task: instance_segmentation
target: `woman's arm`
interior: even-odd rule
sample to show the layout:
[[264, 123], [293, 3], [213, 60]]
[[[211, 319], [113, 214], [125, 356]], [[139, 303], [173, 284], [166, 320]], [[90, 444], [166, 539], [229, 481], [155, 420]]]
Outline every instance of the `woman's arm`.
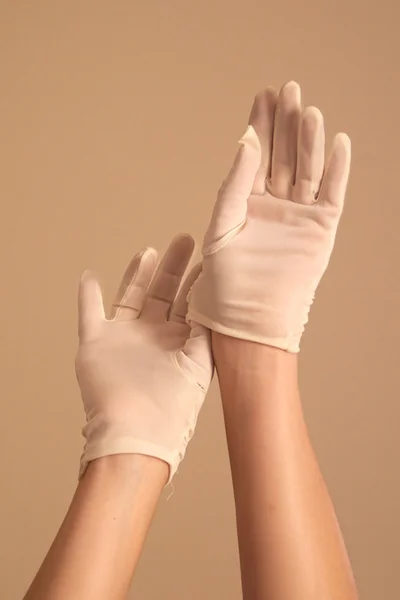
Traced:
[[114, 302], [111, 319], [106, 319], [100, 286], [92, 274], [86, 272], [81, 281], [79, 296], [79, 348], [76, 361], [76, 370], [87, 420], [83, 432], [85, 444], [81, 459], [79, 484], [67, 516], [39, 572], [24, 600], [124, 600], [162, 489], [173, 477], [184, 455], [213, 374], [210, 335], [202, 326], [191, 327], [186, 323], [187, 297], [200, 268], [196, 266], [185, 279], [184, 275], [195, 245], [191, 236], [181, 235], [174, 239], [157, 268], [157, 252], [147, 248], [133, 258], [124, 276]]
[[235, 496], [244, 600], [355, 600], [357, 595], [351, 568], [332, 504], [309, 439], [303, 416], [298, 387], [297, 366], [297, 355], [274, 348], [213, 333], [213, 348], [223, 403]]
[[250, 125], [242, 139], [232, 168], [219, 191], [203, 246], [203, 272], [193, 287], [188, 318], [207, 326], [213, 331], [213, 349], [221, 387], [234, 484], [245, 600], [355, 600], [356, 592], [347, 556], [332, 505], [311, 446], [303, 418], [297, 380], [297, 354], [319, 282], [328, 266], [343, 209], [351, 161], [351, 143], [344, 133], [335, 135], [329, 159], [325, 162], [325, 131], [323, 115], [316, 107], [302, 107], [300, 85], [289, 81], [278, 93], [270, 87], [256, 95], [250, 117]]
[[90, 463], [78, 486], [69, 510], [55, 540], [24, 600], [121, 600], [126, 597], [134, 569], [138, 561], [157, 502], [168, 477], [168, 464], [158, 459], [147, 456], [128, 454], [102, 457]]

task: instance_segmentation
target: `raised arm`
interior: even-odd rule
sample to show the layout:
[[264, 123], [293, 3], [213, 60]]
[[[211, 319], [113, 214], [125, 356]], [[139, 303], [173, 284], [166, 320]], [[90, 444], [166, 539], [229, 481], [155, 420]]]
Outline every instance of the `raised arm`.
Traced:
[[104, 456], [90, 463], [84, 476], [80, 481], [68, 512], [51, 547], [24, 600], [93, 600], [121, 600], [125, 598], [149, 528], [159, 497], [168, 477], [168, 464], [155, 458], [133, 454]]
[[154, 250], [147, 249], [133, 259], [125, 274], [113, 306], [112, 319], [106, 319], [99, 284], [89, 272], [82, 277], [79, 294], [80, 340], [76, 368], [87, 420], [83, 431], [86, 441], [81, 459], [79, 484], [66, 518], [44, 562], [26, 595], [24, 600], [123, 600], [126, 596], [151, 520], [163, 487], [172, 479], [184, 455], [212, 376], [213, 368], [208, 331], [201, 326], [189, 327], [185, 320], [187, 309], [187, 295], [199, 269], [194, 269], [178, 290], [193, 250], [193, 240], [188, 236], [180, 236], [174, 240], [156, 272], [157, 255]]
[[297, 378], [297, 355], [264, 345], [215, 334], [213, 334], [213, 347], [223, 404], [235, 497], [244, 600], [354, 600], [357, 596], [351, 568], [332, 504], [309, 439], [302, 411]]
[[250, 126], [243, 138], [233, 167], [220, 191], [203, 247], [203, 270], [192, 291], [188, 317], [213, 329], [213, 349], [221, 389], [234, 486], [244, 600], [354, 600], [357, 595], [350, 565], [332, 504], [310, 443], [302, 412], [297, 380], [297, 354], [317, 286], [328, 264], [342, 210], [350, 164], [350, 141], [345, 134], [336, 135], [329, 163], [324, 167], [324, 126], [322, 114], [312, 107], [301, 110], [299, 86], [291, 81], [278, 94], [270, 88], [256, 97], [250, 119]]

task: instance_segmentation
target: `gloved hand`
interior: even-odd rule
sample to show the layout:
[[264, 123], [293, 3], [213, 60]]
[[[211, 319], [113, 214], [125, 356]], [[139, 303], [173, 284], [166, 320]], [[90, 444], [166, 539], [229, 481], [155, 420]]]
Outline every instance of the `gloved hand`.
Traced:
[[267, 89], [256, 97], [250, 118], [250, 126], [240, 142], [240, 147], [232, 168], [220, 190], [203, 246], [203, 270], [191, 291], [188, 318], [220, 333], [269, 345], [298, 353], [300, 341], [317, 286], [329, 262], [343, 205], [350, 167], [350, 139], [344, 134], [337, 134], [329, 161], [324, 171], [324, 124], [321, 112], [312, 106], [301, 111], [300, 87], [292, 81], [283, 87], [278, 97], [274, 90]]
[[76, 359], [76, 371], [87, 419], [83, 432], [86, 442], [81, 459], [80, 478], [91, 460], [111, 454], [136, 453], [158, 457], [170, 465], [170, 481], [184, 456], [187, 444], [194, 431], [198, 414], [212, 378], [213, 368], [208, 330], [194, 323], [191, 329], [186, 322], [187, 294], [199, 272], [199, 266], [194, 268], [178, 290], [194, 248], [191, 236], [183, 235], [175, 238], [156, 272], [157, 252], [149, 247], [133, 258], [124, 276], [113, 307], [111, 321], [105, 318], [102, 296], [99, 284], [91, 273], [85, 272], [81, 280], [79, 295], [79, 331], [80, 343]]

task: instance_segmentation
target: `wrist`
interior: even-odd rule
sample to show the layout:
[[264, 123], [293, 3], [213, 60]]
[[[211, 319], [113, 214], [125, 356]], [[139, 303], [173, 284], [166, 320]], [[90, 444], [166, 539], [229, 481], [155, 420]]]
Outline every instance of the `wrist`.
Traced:
[[271, 405], [275, 405], [274, 410], [288, 404], [288, 398], [299, 398], [298, 385], [297, 354], [287, 352], [277, 348], [248, 341], [229, 337], [213, 332], [212, 340], [214, 356], [226, 421], [231, 416], [243, 423], [242, 418], [256, 419], [265, 417], [265, 411], [269, 411]]
[[241, 375], [251, 374], [253, 376], [259, 373], [265, 377], [266, 370], [285, 371], [289, 368], [292, 370], [297, 368], [297, 353], [291, 353], [279, 348], [250, 341], [227, 336], [216, 332], [212, 332], [212, 340], [213, 352], [216, 365], [220, 370], [230, 370]]
[[127, 485], [131, 485], [137, 488], [142, 485], [150, 485], [155, 486], [159, 485], [162, 490], [168, 478], [169, 470], [169, 465], [161, 459], [150, 456], [131, 453], [133, 454], [116, 454], [99, 457], [89, 462], [85, 475], [88, 477], [101, 478], [116, 481], [120, 480], [126, 482]]

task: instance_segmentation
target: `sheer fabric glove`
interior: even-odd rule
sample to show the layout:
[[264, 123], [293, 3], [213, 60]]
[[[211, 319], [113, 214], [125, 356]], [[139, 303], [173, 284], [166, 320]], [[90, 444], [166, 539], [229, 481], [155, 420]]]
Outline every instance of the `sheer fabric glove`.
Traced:
[[170, 482], [184, 456], [187, 444], [193, 434], [198, 414], [203, 402], [213, 374], [213, 367], [208, 329], [194, 323], [190, 328], [186, 321], [188, 293], [199, 272], [199, 266], [194, 268], [178, 290], [194, 248], [194, 242], [190, 236], [182, 235], [174, 240], [157, 269], [157, 252], [148, 248], [133, 258], [124, 276], [115, 300], [110, 321], [106, 318], [99, 284], [91, 273], [85, 272], [81, 280], [79, 292], [79, 332], [80, 342], [76, 360], [76, 371], [87, 420], [83, 433], [86, 440], [80, 467], [80, 478], [91, 460], [111, 454], [136, 453], [157, 457], [170, 465]]
[[250, 117], [250, 125], [240, 142], [240, 147], [232, 168], [219, 193], [203, 246], [203, 269], [191, 292], [188, 318], [220, 333], [277, 347], [292, 352], [297, 352], [317, 286], [329, 262], [343, 205], [350, 167], [350, 139], [343, 133], [335, 137], [329, 162], [324, 170], [324, 122], [321, 112], [312, 106], [301, 111], [300, 87], [291, 81], [283, 87], [279, 95], [270, 87], [256, 97]]

